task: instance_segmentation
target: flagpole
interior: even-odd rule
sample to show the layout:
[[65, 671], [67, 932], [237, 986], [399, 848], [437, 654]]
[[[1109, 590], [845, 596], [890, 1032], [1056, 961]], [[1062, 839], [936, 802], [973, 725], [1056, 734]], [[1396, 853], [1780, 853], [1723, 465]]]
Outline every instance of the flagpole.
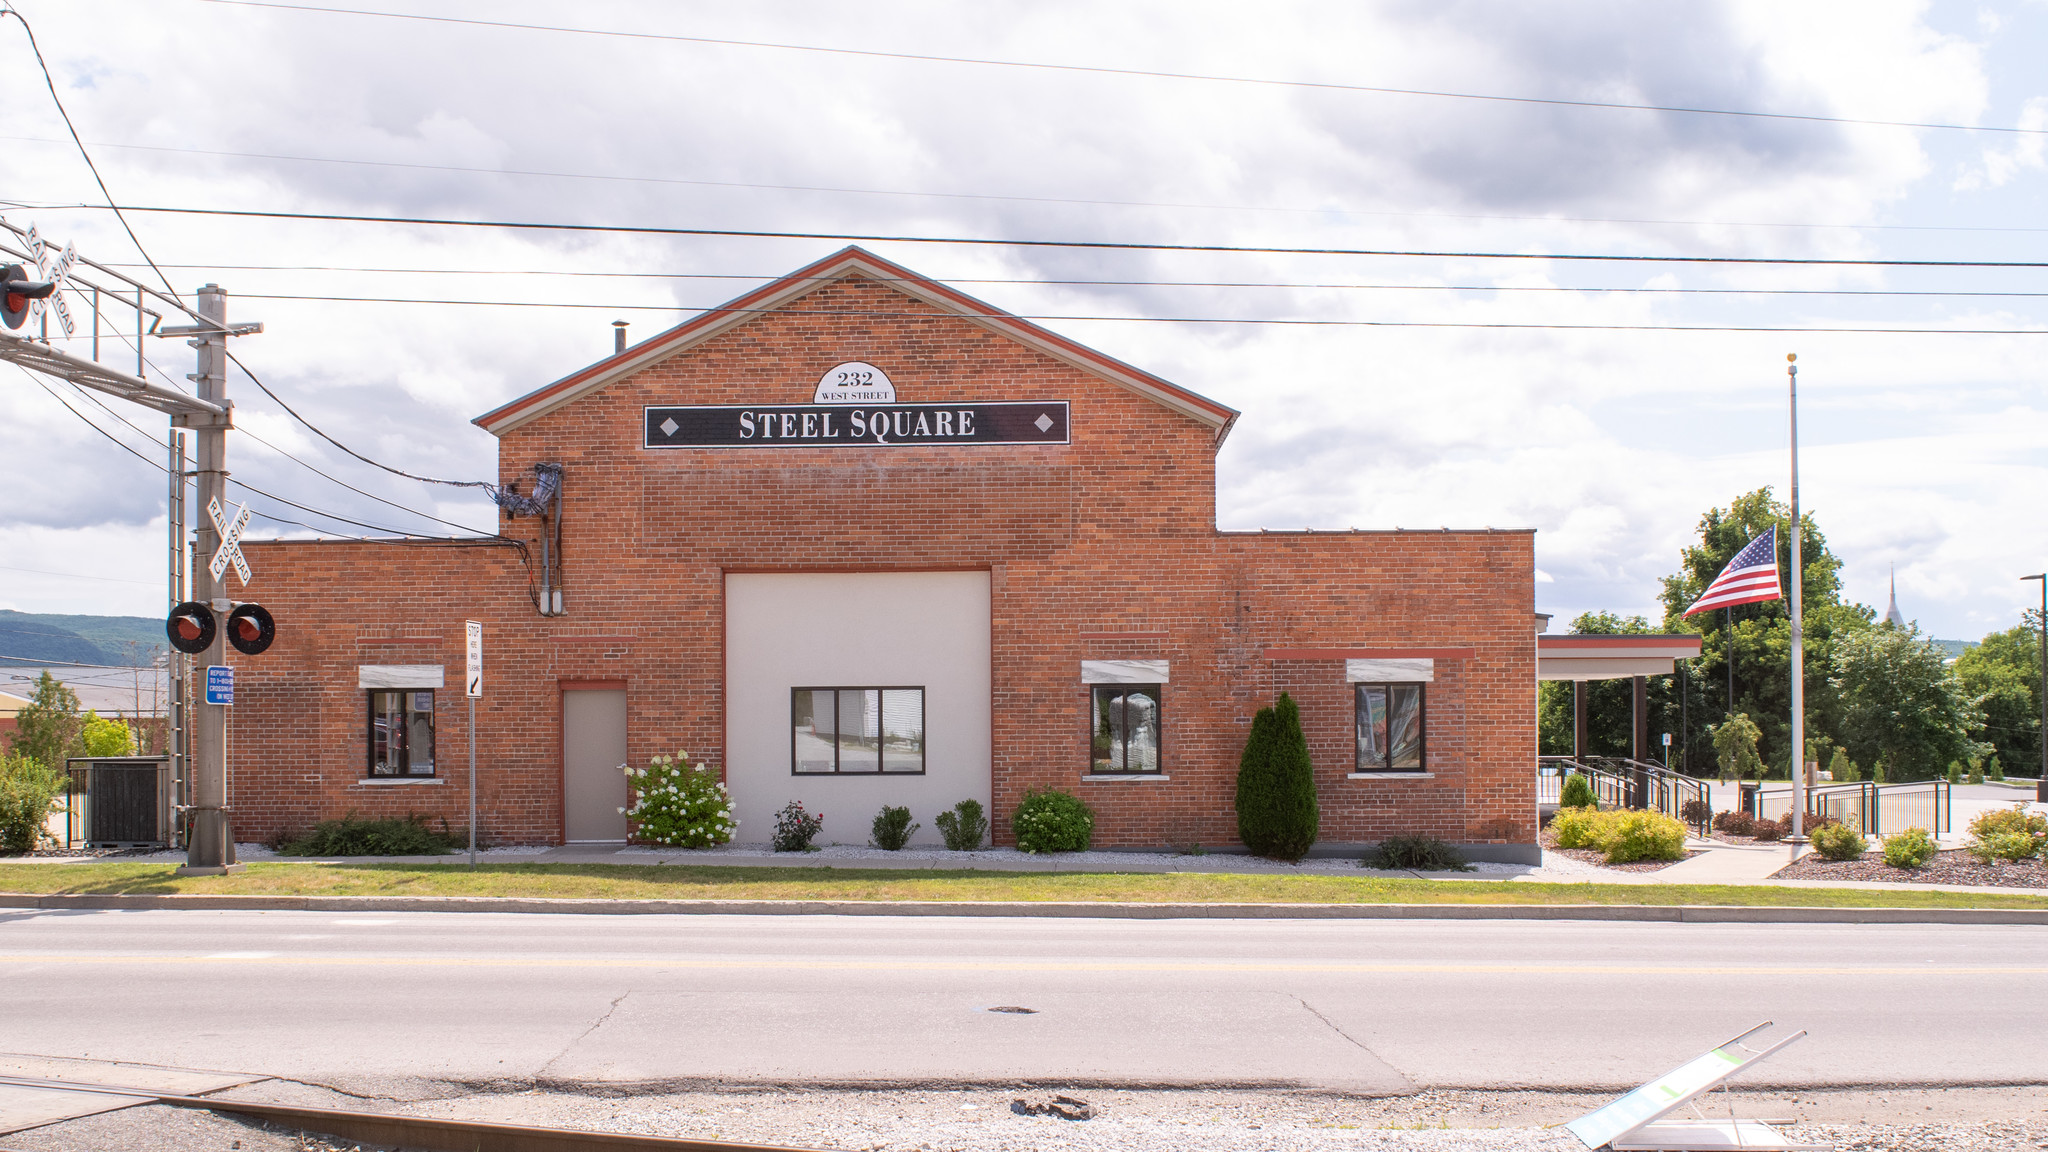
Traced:
[[1799, 502], [1796, 367], [1796, 352], [1787, 355], [1790, 426], [1790, 493], [1791, 625], [1790, 672], [1792, 767], [1792, 830], [1791, 858], [1797, 861], [1804, 837], [1805, 777], [1803, 699], [1802, 529]]

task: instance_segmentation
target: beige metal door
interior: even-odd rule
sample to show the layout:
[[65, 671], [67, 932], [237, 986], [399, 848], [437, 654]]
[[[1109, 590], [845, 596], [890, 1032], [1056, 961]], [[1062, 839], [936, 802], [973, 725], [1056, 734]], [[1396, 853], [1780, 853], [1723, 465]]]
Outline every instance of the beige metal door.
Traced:
[[622, 690], [573, 690], [562, 692], [563, 772], [563, 798], [566, 839], [570, 842], [624, 842], [627, 834], [627, 820], [618, 810], [627, 804], [628, 788], [620, 767], [627, 760], [626, 693]]

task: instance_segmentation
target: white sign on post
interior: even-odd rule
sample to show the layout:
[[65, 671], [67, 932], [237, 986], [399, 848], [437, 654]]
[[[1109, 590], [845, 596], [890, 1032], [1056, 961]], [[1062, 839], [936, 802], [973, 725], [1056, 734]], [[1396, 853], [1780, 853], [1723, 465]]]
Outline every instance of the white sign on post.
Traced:
[[209, 565], [209, 570], [217, 581], [231, 563], [242, 585], [246, 586], [251, 580], [251, 571], [241, 550], [240, 540], [252, 514], [246, 505], [241, 507], [231, 524], [227, 519], [219, 498], [215, 497], [209, 501], [208, 511], [210, 519], [221, 538], [221, 542]]
[[466, 692], [470, 698], [482, 697], [483, 657], [482, 651], [483, 637], [483, 626], [480, 621], [466, 621], [466, 659], [467, 663]]

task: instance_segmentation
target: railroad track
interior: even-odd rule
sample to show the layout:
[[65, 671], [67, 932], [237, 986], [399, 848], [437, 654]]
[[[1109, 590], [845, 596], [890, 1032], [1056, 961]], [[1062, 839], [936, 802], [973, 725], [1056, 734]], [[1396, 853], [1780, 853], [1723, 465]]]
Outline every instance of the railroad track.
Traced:
[[350, 1110], [301, 1107], [227, 1098], [168, 1094], [123, 1086], [30, 1077], [0, 1076], [2, 1086], [134, 1097], [163, 1105], [255, 1118], [291, 1128], [352, 1141], [442, 1152], [821, 1152], [825, 1150], [734, 1142], [612, 1133], [408, 1116]]

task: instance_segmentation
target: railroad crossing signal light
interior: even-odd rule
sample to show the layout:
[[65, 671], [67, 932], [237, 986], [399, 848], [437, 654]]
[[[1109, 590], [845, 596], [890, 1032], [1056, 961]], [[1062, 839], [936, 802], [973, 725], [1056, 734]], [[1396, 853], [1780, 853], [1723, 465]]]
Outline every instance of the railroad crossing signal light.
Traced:
[[213, 613], [208, 605], [197, 602], [183, 602], [173, 609], [166, 621], [167, 636], [173, 648], [182, 653], [195, 654], [205, 652], [211, 647], [216, 634], [216, 624]]
[[259, 604], [245, 603], [236, 607], [228, 617], [226, 628], [228, 642], [237, 650], [247, 655], [258, 655], [268, 649], [274, 641], [275, 625], [271, 614]]
[[8, 329], [18, 329], [26, 322], [31, 301], [47, 298], [54, 294], [56, 283], [30, 280], [24, 267], [19, 264], [6, 264], [0, 271], [0, 288], [4, 288], [4, 309], [0, 309], [0, 320]]

